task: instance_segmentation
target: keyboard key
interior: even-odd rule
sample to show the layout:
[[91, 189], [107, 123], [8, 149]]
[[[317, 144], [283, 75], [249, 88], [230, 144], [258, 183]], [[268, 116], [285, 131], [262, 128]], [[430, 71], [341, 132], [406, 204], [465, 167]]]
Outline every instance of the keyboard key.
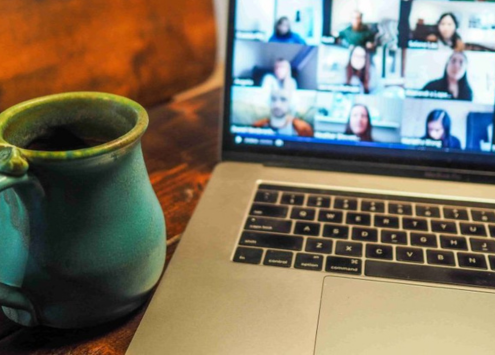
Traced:
[[368, 244], [366, 248], [366, 257], [369, 258], [376, 259], [389, 260], [393, 260], [393, 248], [389, 246], [375, 245]]
[[438, 207], [428, 206], [422, 206], [418, 205], [417, 207], [416, 205], [416, 215], [420, 217], [436, 218], [440, 218], [440, 210]]
[[276, 203], [278, 200], [279, 194], [278, 192], [264, 191], [258, 191], [256, 195], [255, 200], [256, 202], [271, 203]]
[[362, 211], [365, 212], [381, 213], [385, 213], [385, 203], [376, 201], [362, 201], [361, 208]]
[[382, 243], [391, 244], [403, 245], [407, 245], [407, 233], [405, 232], [383, 230], [381, 233], [381, 241]]
[[397, 217], [388, 216], [384, 215], [376, 215], [374, 221], [374, 223], [375, 227], [386, 228], [399, 228], [399, 218]]
[[393, 214], [402, 215], [412, 216], [412, 206], [409, 204], [389, 203], [389, 213]]
[[459, 208], [444, 208], [444, 216], [446, 219], [463, 220], [467, 221], [469, 219], [467, 210]]
[[343, 219], [343, 214], [342, 212], [327, 210], [321, 210], [319, 214], [319, 221], [323, 222], [338, 223], [342, 223]]
[[487, 265], [486, 260], [484, 255], [475, 254], [459, 253], [457, 255], [460, 268], [461, 267], [474, 268], [483, 269], [487, 269]]
[[252, 264], [260, 264], [262, 259], [263, 251], [262, 249], [258, 249], [250, 248], [238, 247], [234, 256], [234, 262]]
[[291, 215], [291, 218], [294, 219], [312, 221], [315, 219], [316, 211], [313, 209], [311, 209], [293, 208]]
[[403, 218], [403, 229], [419, 231], [428, 231], [428, 225], [427, 220], [422, 219], [408, 218]]
[[361, 243], [343, 242], [339, 242], [341, 241], [337, 242], [335, 254], [338, 255], [343, 256], [358, 257], [362, 257], [363, 255], [363, 246]]
[[353, 213], [348, 212], [346, 222], [348, 224], [355, 225], [370, 226], [371, 224], [371, 215], [367, 214]]
[[368, 260], [365, 265], [365, 274], [366, 276], [413, 281], [449, 284], [478, 287], [495, 288], [495, 273], [453, 268], [434, 267], [422, 265], [404, 264], [396, 264], [388, 262], [376, 261]]
[[310, 196], [307, 204], [309, 207], [328, 208], [329, 208], [331, 203], [331, 198], [329, 197], [315, 196]]
[[357, 241], [368, 242], [378, 242], [378, 233], [376, 229], [362, 228], [353, 228], [352, 235], [352, 239]]
[[495, 256], [489, 256], [489, 260], [490, 266], [492, 270], [495, 270]]
[[495, 225], [490, 225], [488, 226], [489, 232], [491, 237], [495, 237]]
[[290, 233], [292, 228], [292, 221], [281, 220], [277, 219], [271, 219], [254, 217], [250, 217], [246, 222], [245, 229], [250, 230], [262, 231], [266, 232], [285, 233]]
[[471, 213], [473, 220], [479, 222], [495, 222], [495, 213], [490, 211], [484, 211], [476, 210], [472, 210]]
[[282, 195], [281, 204], [287, 205], [302, 206], [304, 203], [304, 195], [296, 194], [287, 194], [287, 193]]
[[431, 223], [431, 227], [433, 232], [456, 234], [458, 233], [456, 224], [453, 222], [449, 222], [436, 220], [432, 220]]
[[436, 248], [438, 245], [436, 236], [432, 234], [420, 233], [411, 233], [411, 245], [415, 246], [428, 247], [432, 247]]
[[349, 235], [349, 227], [340, 225], [332, 225], [328, 224], [324, 226], [323, 234], [323, 238], [324, 237], [339, 239], [348, 239]]
[[270, 234], [250, 232], [244, 232], [241, 237], [240, 245], [264, 248], [287, 250], [291, 250], [298, 251], [302, 250], [304, 239], [301, 237], [296, 237], [274, 234]]
[[327, 254], [331, 254], [332, 252], [333, 243], [331, 240], [327, 240], [317, 239], [308, 238], [306, 244], [306, 252], [315, 253]]
[[443, 249], [464, 250], [468, 250], [468, 247], [466, 238], [460, 237], [440, 236], [440, 242], [441, 246]]
[[313, 271], [321, 271], [323, 267], [324, 257], [320, 255], [298, 254], [297, 253], [296, 260], [293, 268]]
[[480, 224], [475, 224], [461, 223], [461, 234], [465, 235], [474, 236], [487, 236], [486, 230], [484, 225]]
[[265, 257], [263, 265], [270, 266], [289, 268], [291, 267], [293, 258], [293, 253], [289, 252], [284, 252], [268, 250]]
[[295, 229], [294, 234], [300, 235], [313, 236], [319, 236], [320, 234], [320, 224], [313, 223], [297, 222], [296, 225]]
[[288, 208], [286, 207], [276, 206], [272, 205], [254, 204], [251, 209], [250, 214], [250, 215], [262, 217], [284, 218], [287, 217], [288, 213]]
[[399, 261], [411, 263], [424, 263], [424, 254], [422, 249], [414, 248], [397, 247], [396, 250], [396, 257], [397, 261]]
[[487, 240], [470, 238], [471, 247], [472, 251], [476, 252], [493, 253], [495, 254], [495, 241], [489, 241]]
[[338, 198], [336, 198], [335, 201], [334, 208], [342, 210], [349, 210], [356, 211], [358, 203], [356, 199]]
[[326, 267], [326, 271], [329, 272], [348, 274], [355, 275], [362, 275], [362, 260], [358, 259], [354, 259], [337, 257], [327, 257]]
[[450, 252], [438, 251], [428, 250], [427, 253], [427, 258], [428, 264], [434, 265], [451, 266], [455, 266], [455, 258], [454, 253]]

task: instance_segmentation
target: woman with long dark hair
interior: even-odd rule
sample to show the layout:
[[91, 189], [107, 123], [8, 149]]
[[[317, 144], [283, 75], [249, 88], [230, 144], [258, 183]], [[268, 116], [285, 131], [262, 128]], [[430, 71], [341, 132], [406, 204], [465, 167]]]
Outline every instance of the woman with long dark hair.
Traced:
[[423, 89], [424, 91], [441, 92], [450, 94], [452, 99], [456, 100], [471, 101], [473, 100], [473, 92], [467, 78], [467, 71], [468, 61], [464, 52], [454, 52], [450, 57], [448, 61], [444, 72], [444, 76], [441, 78], [428, 83]]
[[360, 142], [373, 142], [372, 135], [372, 127], [370, 114], [368, 109], [365, 105], [359, 104], [355, 104], [351, 109], [348, 121], [345, 132], [346, 135], [353, 135], [359, 138]]
[[426, 133], [423, 139], [433, 140], [442, 142], [442, 148], [461, 149], [461, 145], [459, 139], [451, 134], [451, 119], [449, 115], [446, 111], [437, 109], [431, 112], [428, 116], [426, 122]]
[[346, 70], [346, 85], [357, 86], [361, 87], [361, 92], [368, 94], [373, 90], [375, 85], [373, 81], [373, 77], [372, 70], [374, 69], [372, 64], [371, 57], [370, 53], [365, 48], [360, 46], [356, 46], [351, 50], [348, 64]]
[[303, 38], [296, 33], [291, 30], [291, 26], [290, 21], [288, 17], [281, 17], [276, 23], [274, 28], [274, 32], [272, 36], [269, 40], [269, 42], [276, 43], [299, 44], [305, 45], [306, 43]]
[[457, 51], [461, 51], [464, 50], [464, 44], [460, 36], [457, 31], [459, 27], [459, 22], [457, 18], [454, 14], [449, 12], [449, 13], [443, 13], [437, 23], [436, 32], [435, 34], [430, 35], [427, 39], [432, 42], [438, 42], [440, 46], [443, 46], [451, 48]]

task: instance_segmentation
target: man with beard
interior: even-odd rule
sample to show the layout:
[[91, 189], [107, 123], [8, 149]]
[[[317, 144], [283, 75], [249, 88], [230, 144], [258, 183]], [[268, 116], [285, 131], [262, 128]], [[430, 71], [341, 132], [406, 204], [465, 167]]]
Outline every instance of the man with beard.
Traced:
[[313, 137], [314, 133], [311, 125], [301, 119], [295, 117], [290, 113], [291, 103], [291, 91], [281, 89], [273, 91], [270, 98], [271, 117], [260, 120], [254, 123], [252, 127], [263, 128], [271, 128], [277, 135], [308, 137]]

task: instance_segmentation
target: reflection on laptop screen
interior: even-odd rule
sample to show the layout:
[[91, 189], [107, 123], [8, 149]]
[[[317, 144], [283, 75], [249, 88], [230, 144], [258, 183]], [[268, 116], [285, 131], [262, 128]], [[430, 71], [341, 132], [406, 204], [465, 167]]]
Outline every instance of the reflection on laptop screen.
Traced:
[[230, 111], [230, 134], [237, 145], [264, 145], [282, 149], [290, 145], [308, 149], [321, 149], [330, 145], [346, 145], [415, 150], [429, 150], [484, 154], [493, 152], [495, 89], [495, 1], [387, 0], [237, 0], [232, 71]]

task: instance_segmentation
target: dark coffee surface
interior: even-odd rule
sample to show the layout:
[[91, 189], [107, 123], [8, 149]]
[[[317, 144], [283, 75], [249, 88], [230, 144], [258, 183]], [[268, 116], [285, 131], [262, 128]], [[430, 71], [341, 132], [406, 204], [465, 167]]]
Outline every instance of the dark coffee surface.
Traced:
[[104, 144], [109, 141], [104, 139], [80, 137], [76, 135], [66, 128], [62, 127], [57, 127], [52, 129], [47, 133], [35, 139], [26, 146], [25, 149], [40, 151], [70, 151], [89, 148]]

